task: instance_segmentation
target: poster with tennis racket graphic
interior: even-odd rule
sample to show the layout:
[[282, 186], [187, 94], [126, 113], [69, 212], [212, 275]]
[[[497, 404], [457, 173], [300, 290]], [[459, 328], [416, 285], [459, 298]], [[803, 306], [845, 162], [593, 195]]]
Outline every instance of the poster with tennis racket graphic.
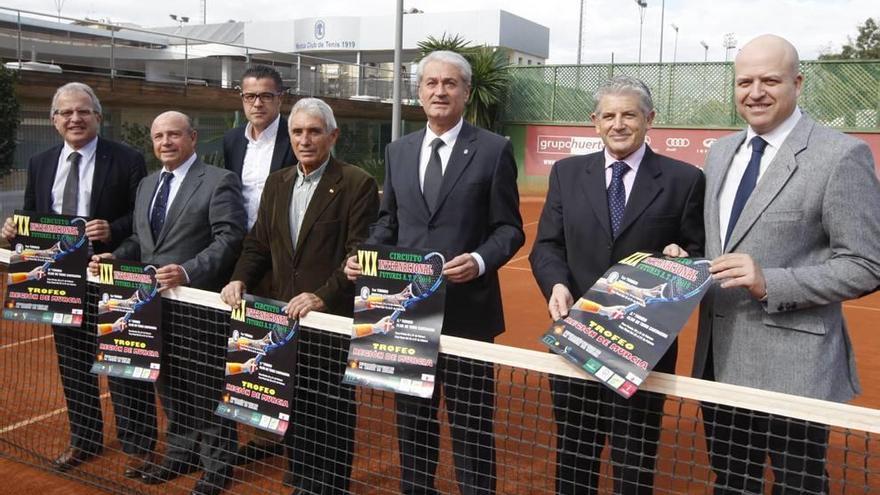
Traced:
[[13, 218], [16, 228], [16, 236], [13, 240], [7, 281], [6, 302], [3, 313], [3, 319], [76, 327], [81, 327], [83, 320], [84, 299], [86, 292], [86, 269], [89, 245], [85, 232], [86, 218], [61, 215], [45, 215], [22, 211], [15, 211]]
[[299, 322], [288, 317], [284, 311], [286, 303], [245, 294], [239, 306], [232, 309], [228, 339], [226, 359], [226, 376], [222, 400], [214, 412], [220, 416], [264, 430], [283, 435], [290, 424], [290, 405], [293, 398], [296, 363], [296, 340], [299, 334]]
[[158, 379], [161, 367], [162, 337], [161, 315], [162, 303], [158, 291], [155, 266], [131, 261], [104, 259], [99, 264], [98, 284], [99, 296], [97, 307], [97, 333], [98, 352], [91, 373], [154, 382]]
[[567, 317], [553, 323], [540, 340], [554, 352], [561, 355], [625, 398], [631, 397], [672, 344], [712, 282], [708, 260], [696, 258], [673, 258], [656, 256], [649, 253], [634, 253], [613, 266], [581, 297], [572, 306]]
[[425, 398], [433, 396], [445, 300], [445, 280], [441, 272], [446, 259], [440, 252], [377, 245], [363, 245], [358, 251], [358, 259], [362, 267], [362, 275], [357, 279], [354, 304], [353, 330], [346, 371], [342, 383], [364, 386]]

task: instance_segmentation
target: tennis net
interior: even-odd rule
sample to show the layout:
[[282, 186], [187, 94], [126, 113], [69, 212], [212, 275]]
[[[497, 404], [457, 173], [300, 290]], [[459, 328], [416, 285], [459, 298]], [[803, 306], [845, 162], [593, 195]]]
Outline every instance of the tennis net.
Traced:
[[[718, 471], [729, 483], [729, 493], [768, 492], [774, 480], [786, 484], [779, 493], [809, 493], [808, 482], [826, 485], [830, 493], [869, 493], [880, 488], [880, 411], [656, 373], [642, 385], [639, 404], [595, 399], [604, 393], [562, 358], [551, 354], [443, 336], [440, 365], [445, 372], [438, 427], [415, 421], [433, 411], [428, 402], [408, 401], [397, 405], [394, 394], [363, 388], [347, 388], [338, 384], [347, 353], [351, 319], [314, 313], [302, 321], [296, 376], [299, 410], [292, 412], [292, 437], [283, 450], [281, 440], [238, 427], [240, 446], [254, 440], [259, 444], [245, 458], [227, 454], [225, 458], [238, 465], [225, 494], [289, 493], [297, 485], [302, 493], [344, 493], [344, 479], [350, 475], [349, 491], [358, 494], [401, 493], [403, 479], [410, 493], [493, 493], [516, 494], [587, 493], [653, 493], [711, 493]], [[2, 321], [0, 335], [0, 456], [47, 470], [43, 479], [53, 479], [51, 460], [69, 445], [71, 417], [81, 424], [88, 411], [88, 383], [68, 384], [75, 392], [65, 402], [51, 326]], [[214, 293], [180, 287], [163, 295], [163, 328], [166, 335], [166, 352], [177, 366], [191, 367], [196, 384], [171, 384], [206, 396], [190, 398], [191, 413], [206, 426], [223, 432], [230, 427], [212, 414], [220, 395], [229, 312]], [[64, 474], [88, 486], [111, 493], [188, 493], [201, 475], [197, 457], [189, 458], [179, 477], [155, 486], [123, 477], [125, 458], [114, 418], [114, 405], [104, 376], [98, 381], [100, 418], [85, 421], [92, 443], [104, 445], [101, 455]], [[755, 430], [763, 423], [783, 423], [782, 430], [772, 428], [763, 440], [794, 452], [785, 469], [776, 471], [764, 466], [764, 454], [751, 454], [745, 446], [761, 441]], [[93, 335], [98, 290], [91, 284], [84, 337]], [[158, 452], [167, 449], [166, 420], [158, 406]], [[64, 356], [62, 365], [88, 367], [95, 356]], [[714, 462], [704, 441], [707, 423], [716, 433]], [[825, 460], [809, 458], [827, 431]], [[792, 440], [803, 426], [819, 431], [800, 444]], [[735, 417], [733, 435], [722, 436], [725, 414]], [[446, 408], [455, 409], [456, 432], [452, 435]], [[126, 406], [143, 412], [149, 404], [134, 402]], [[556, 439], [559, 431], [567, 432], [563, 442]], [[148, 445], [148, 438], [128, 441]], [[756, 458], [751, 466], [745, 461], [750, 454]], [[256, 456], [284, 450], [281, 455]], [[211, 443], [204, 435], [196, 441]]]

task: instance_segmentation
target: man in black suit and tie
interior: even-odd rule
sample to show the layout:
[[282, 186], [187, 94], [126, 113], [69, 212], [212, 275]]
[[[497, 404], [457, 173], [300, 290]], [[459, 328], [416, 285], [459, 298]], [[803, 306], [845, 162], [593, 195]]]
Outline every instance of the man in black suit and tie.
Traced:
[[280, 110], [282, 105], [283, 83], [280, 74], [272, 67], [261, 65], [254, 65], [243, 73], [240, 89], [244, 113], [249, 123], [230, 130], [223, 136], [223, 146], [225, 167], [239, 176], [242, 182], [242, 189], [247, 215], [247, 231], [254, 226], [265, 181], [269, 174], [282, 168], [295, 164], [296, 160], [293, 155], [286, 120], [281, 117]]
[[[516, 179], [517, 169], [509, 140], [473, 126], [462, 119], [470, 88], [471, 67], [461, 55], [441, 50], [424, 57], [418, 64], [419, 99], [428, 119], [428, 127], [389, 144], [385, 151], [386, 176], [378, 221], [373, 227], [368, 242], [442, 251], [448, 261], [442, 271], [448, 282], [443, 327], [443, 334], [489, 342], [505, 330], [498, 271], [524, 243]], [[461, 494], [495, 494], [495, 455], [493, 435], [494, 375], [492, 364], [465, 359], [440, 358], [436, 390], [443, 388], [451, 431], [457, 480]], [[401, 490], [403, 494], [437, 494], [434, 481], [439, 449], [438, 407], [440, 394], [436, 392], [431, 400], [398, 395], [396, 399], [398, 432], [402, 471]], [[353, 256], [346, 263], [346, 274], [353, 280], [362, 269]]]
[[[145, 178], [138, 187], [134, 213], [133, 233], [112, 253], [94, 256], [88, 268], [96, 275], [100, 259], [110, 257], [139, 261], [159, 266], [156, 275], [161, 291], [183, 286], [216, 291], [226, 283], [241, 249], [245, 222], [240, 182], [234, 173], [202, 163], [195, 151], [197, 135], [188, 116], [172, 111], [158, 115], [151, 128], [154, 152], [164, 167]], [[237, 441], [234, 423], [213, 414], [224, 383], [226, 332], [215, 328], [181, 328], [166, 336], [162, 370], [157, 386], [168, 422], [166, 437], [168, 444], [162, 464], [152, 466], [142, 474], [142, 482], [149, 484], [158, 484], [196, 470], [200, 461], [204, 472], [192, 491], [192, 495], [218, 495], [229, 484], [232, 473], [231, 463]]]
[[[576, 297], [584, 294], [613, 264], [636, 251], [660, 251], [670, 242], [690, 246], [688, 252], [697, 255], [703, 250], [703, 199], [705, 180], [701, 171], [691, 165], [656, 154], [644, 143], [655, 114], [650, 92], [642, 80], [621, 76], [607, 81], [596, 91], [596, 109], [591, 118], [605, 146], [605, 151], [559, 160], [551, 171], [547, 196], [530, 260], [534, 275], [548, 303], [549, 312], [554, 321], [566, 316]], [[653, 473], [664, 400], [662, 395], [640, 391], [628, 400], [594, 381], [552, 380], [555, 417], [557, 421], [557, 494], [596, 494], [598, 489], [600, 457], [607, 436], [610, 444], [615, 493], [648, 494], [653, 493]], [[677, 348], [675, 343], [653, 369], [674, 374]]]
[[[131, 233], [132, 215], [137, 185], [146, 174], [144, 158], [140, 153], [126, 146], [97, 136], [102, 116], [102, 108], [93, 90], [85, 84], [73, 82], [59, 88], [52, 99], [51, 120], [64, 142], [32, 157], [29, 163], [23, 209], [35, 212], [87, 216], [86, 233], [96, 253], [111, 251]], [[67, 405], [71, 434], [69, 448], [53, 461], [53, 467], [59, 471], [67, 471], [100, 453], [103, 448], [103, 426], [97, 376], [89, 373], [97, 351], [94, 331], [84, 328], [53, 326], [53, 330], [62, 384]], [[109, 382], [117, 418], [117, 434], [124, 451], [132, 456], [128, 464], [137, 464], [154, 448], [156, 429], [137, 420], [137, 410], [149, 397], [148, 385], [132, 385], [132, 394], [118, 393], [121, 388], [129, 388], [127, 380], [110, 378]], [[6, 218], [2, 235], [9, 241], [16, 235], [12, 218]]]

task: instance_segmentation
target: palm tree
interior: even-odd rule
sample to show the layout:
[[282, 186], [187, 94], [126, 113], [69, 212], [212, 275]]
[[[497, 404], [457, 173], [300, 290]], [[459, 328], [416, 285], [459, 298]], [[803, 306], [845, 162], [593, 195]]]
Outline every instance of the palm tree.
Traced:
[[415, 63], [432, 51], [447, 50], [461, 54], [471, 64], [472, 74], [470, 96], [465, 109], [465, 118], [474, 125], [489, 129], [494, 128], [499, 105], [505, 95], [508, 83], [507, 58], [502, 50], [483, 46], [474, 46], [459, 35], [449, 36], [445, 34], [440, 39], [430, 36], [418, 43], [420, 54]]

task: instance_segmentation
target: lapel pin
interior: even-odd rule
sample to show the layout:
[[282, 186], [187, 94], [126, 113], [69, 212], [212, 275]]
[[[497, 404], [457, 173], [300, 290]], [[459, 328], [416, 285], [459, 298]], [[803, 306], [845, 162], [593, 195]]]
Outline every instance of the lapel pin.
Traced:
[[465, 149], [463, 152], [465, 155], [468, 154], [468, 149]]
[[330, 188], [329, 191], [329, 193], [333, 194], [334, 193], [334, 189]]

